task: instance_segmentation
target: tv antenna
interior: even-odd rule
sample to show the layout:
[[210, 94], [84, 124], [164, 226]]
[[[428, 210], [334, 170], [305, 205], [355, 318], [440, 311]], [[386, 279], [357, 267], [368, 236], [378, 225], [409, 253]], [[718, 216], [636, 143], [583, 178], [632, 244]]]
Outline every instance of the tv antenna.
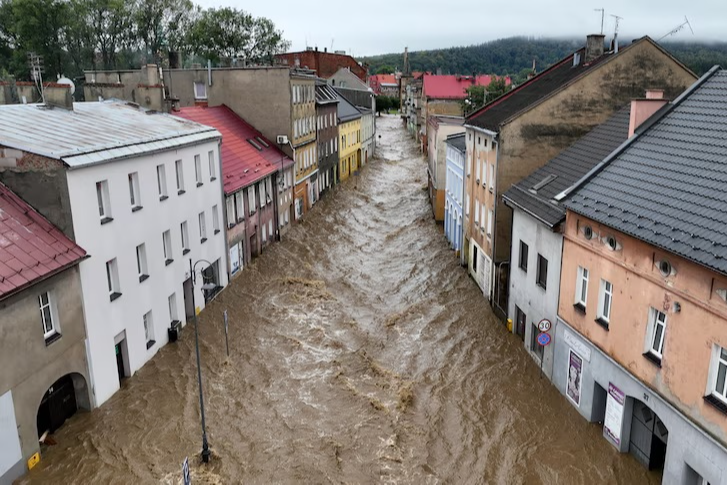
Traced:
[[332, 53], [333, 51], [334, 42], [335, 38], [332, 38], [330, 50]]
[[28, 60], [28, 64], [30, 68], [31, 73], [31, 77], [40, 93], [41, 97], [42, 103], [45, 104], [44, 90], [43, 88], [42, 75], [44, 71], [43, 61], [43, 57], [37, 55], [33, 52], [28, 52], [27, 55]]
[[593, 10], [601, 13], [601, 28], [600, 32], [602, 36], [603, 35], [604, 19], [605, 13], [605, 9], [603, 8], [598, 8]]
[[624, 18], [617, 15], [611, 14], [610, 16], [614, 18], [615, 23], [614, 30], [614, 39], [618, 38], [617, 37], [620, 20], [624, 20], [622, 19]]
[[656, 41], [659, 41], [669, 36], [677, 33], [682, 30], [685, 26], [688, 26], [693, 36], [694, 32], [689, 21], [687, 17], [686, 16], [684, 17], [685, 21], [676, 27], [660, 38]]

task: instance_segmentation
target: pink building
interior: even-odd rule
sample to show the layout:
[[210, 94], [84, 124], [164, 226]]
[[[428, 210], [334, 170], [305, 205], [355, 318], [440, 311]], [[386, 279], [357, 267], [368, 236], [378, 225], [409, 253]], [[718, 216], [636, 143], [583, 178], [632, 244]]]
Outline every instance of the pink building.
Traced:
[[668, 106], [653, 97], [633, 102], [631, 116], [633, 125], [655, 113], [635, 130], [635, 134], [575, 185], [555, 198], [562, 201], [567, 195], [558, 317], [554, 338], [555, 346], [553, 382], [586, 419], [603, 424], [603, 436], [622, 452], [629, 452], [650, 469], [663, 470], [663, 483], [727, 484], [727, 229], [727, 71], [714, 68]]

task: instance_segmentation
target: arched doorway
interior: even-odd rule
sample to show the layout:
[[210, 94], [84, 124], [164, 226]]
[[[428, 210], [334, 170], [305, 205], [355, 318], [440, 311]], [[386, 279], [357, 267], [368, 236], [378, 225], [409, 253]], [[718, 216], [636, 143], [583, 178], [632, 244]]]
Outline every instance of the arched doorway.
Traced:
[[44, 433], [53, 434], [63, 425], [66, 420], [75, 414], [79, 407], [85, 409], [90, 409], [90, 403], [86, 381], [84, 377], [76, 372], [64, 376], [53, 383], [44, 394], [39, 405], [37, 415], [37, 425], [38, 437], [41, 437]]
[[650, 470], [663, 470], [665, 461], [668, 437], [668, 430], [657, 414], [648, 407], [642, 402], [637, 399], [633, 399], [633, 406], [630, 437], [629, 444], [629, 452], [640, 462]]

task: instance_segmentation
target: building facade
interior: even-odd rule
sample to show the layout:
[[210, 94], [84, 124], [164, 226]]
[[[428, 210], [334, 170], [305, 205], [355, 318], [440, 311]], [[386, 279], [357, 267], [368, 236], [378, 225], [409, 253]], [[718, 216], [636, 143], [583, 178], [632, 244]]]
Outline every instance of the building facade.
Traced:
[[376, 144], [376, 139], [375, 114], [373, 110], [367, 107], [361, 106], [357, 106], [357, 108], [361, 114], [361, 153], [360, 160], [361, 166], [366, 165], [374, 156]]
[[428, 144], [427, 154], [428, 168], [427, 167], [429, 197], [435, 221], [439, 222], [445, 220], [445, 211], [447, 164], [447, 137], [454, 134], [464, 133], [465, 129], [463, 125], [464, 121], [463, 117], [435, 116], [430, 116], [427, 127], [428, 133], [426, 140]]
[[360, 111], [343, 97], [339, 97], [339, 102], [337, 107], [338, 113], [338, 135], [339, 157], [339, 181], [344, 181], [354, 174], [358, 170], [361, 152], [361, 115]]
[[395, 98], [399, 98], [399, 82], [395, 74], [377, 74], [369, 77], [369, 84], [376, 95], [381, 95]]
[[[466, 124], [468, 135], [468, 165], [475, 165], [474, 170], [486, 171], [488, 194], [478, 193], [484, 190], [472, 182], [468, 186], [473, 215], [477, 217], [476, 204], [484, 201], [486, 218], [494, 217], [494, 223], [486, 222], [493, 234], [484, 241], [468, 237], [469, 255], [473, 257], [484, 250], [486, 269], [483, 280], [474, 269], [477, 259], [470, 260], [470, 270], [497, 311], [504, 316], [507, 311], [507, 278], [510, 252], [512, 213], [499, 196], [606, 119], [636, 96], [641, 96], [646, 89], [657, 87], [664, 89], [668, 97], [674, 97], [695, 80], [694, 74], [646, 36], [617, 51], [604, 52], [603, 35], [588, 36], [587, 46], [565, 58], [467, 117]], [[466, 216], [467, 234], [476, 234], [482, 223]]]
[[309, 77], [294, 77], [291, 84], [293, 109], [292, 114], [292, 123], [293, 137], [291, 141], [294, 151], [295, 169], [294, 210], [296, 219], [302, 217], [315, 203], [318, 199], [318, 156], [316, 142], [316, 109], [315, 80]]
[[460, 254], [463, 240], [463, 208], [464, 186], [464, 163], [466, 151], [465, 133], [457, 133], [446, 137], [446, 192], [444, 226], [446, 236], [451, 248]]
[[684, 93], [657, 114], [588, 175], [563, 193], [567, 213], [564, 231], [563, 260], [553, 381], [586, 420], [603, 423], [603, 437], [621, 452], [629, 452], [646, 467], [663, 471], [663, 483], [727, 483], [727, 271], [725, 238], [719, 229], [727, 223], [725, 212], [716, 208], [727, 203], [721, 183], [727, 149], [723, 141], [727, 133], [727, 72], [715, 67]]
[[346, 69], [363, 82], [367, 82], [368, 68], [367, 64], [360, 64], [351, 56], [342, 51], [328, 52], [327, 48], [320, 52], [317, 48], [310, 48], [305, 51], [279, 54], [275, 55], [275, 62], [280, 65], [292, 67], [299, 67], [309, 69], [315, 72], [321, 78], [327, 79], [334, 75], [339, 69]]
[[338, 147], [338, 123], [337, 108], [339, 101], [337, 93], [324, 82], [316, 84], [316, 107], [319, 178], [319, 192], [322, 193], [332, 187], [338, 179], [339, 152]]
[[[87, 334], [92, 400], [98, 406], [119, 389], [122, 380], [141, 368], [169, 339], [170, 330], [177, 330], [227, 283], [226, 240], [221, 232], [224, 204], [219, 153], [220, 135], [216, 130], [165, 114], [151, 114], [122, 102], [73, 103], [72, 110], [48, 109], [34, 105], [12, 105], [0, 107], [0, 146], [16, 149], [16, 156], [6, 161], [0, 176], [4, 182], [93, 256], [79, 265]], [[30, 130], [47, 133], [42, 140], [27, 138]], [[202, 292], [202, 281], [213, 284], [215, 289]], [[190, 261], [199, 277], [193, 285]], [[108, 144], [107, 133], [114, 133], [113, 145]]]
[[79, 409], [90, 410], [91, 403], [82, 294], [78, 265], [87, 256], [84, 251], [7, 187], [0, 183], [0, 236], [4, 241], [0, 248], [2, 279], [0, 286], [0, 406], [0, 482], [9, 484], [26, 472], [28, 460], [41, 450], [40, 442], [48, 435], [54, 433]]

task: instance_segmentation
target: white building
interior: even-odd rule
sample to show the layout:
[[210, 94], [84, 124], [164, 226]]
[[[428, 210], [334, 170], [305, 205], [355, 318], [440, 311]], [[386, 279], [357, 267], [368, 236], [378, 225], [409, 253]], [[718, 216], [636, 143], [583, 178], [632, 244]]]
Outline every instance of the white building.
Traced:
[[357, 109], [362, 113], [361, 124], [361, 167], [371, 161], [374, 155], [376, 142], [375, 135], [375, 115], [373, 110], [358, 106]]
[[[0, 106], [0, 147], [13, 148], [12, 157], [3, 159], [2, 180], [89, 252], [90, 258], [80, 264], [82, 295], [87, 328], [87, 347], [94, 404], [101, 405], [119, 388], [121, 380], [137, 371], [169, 340], [168, 331], [204, 308], [206, 301], [227, 284], [224, 208], [220, 159], [220, 135], [215, 129], [168, 115], [150, 112], [123, 102], [74, 103], [71, 110], [33, 105]], [[190, 265], [196, 262], [196, 285], [192, 285]], [[202, 283], [213, 283], [217, 289], [203, 292]]]
[[607, 120], [540, 168], [509, 189], [503, 196], [505, 203], [513, 209], [511, 263], [509, 278], [508, 316], [513, 322], [512, 331], [523, 339], [525, 347], [547, 376], [551, 377], [555, 345], [541, 346], [537, 341], [539, 323], [545, 319], [555, 326], [558, 310], [563, 244], [562, 225], [565, 221], [565, 208], [554, 197], [576, 182], [628, 138], [630, 106], [617, 112]]

